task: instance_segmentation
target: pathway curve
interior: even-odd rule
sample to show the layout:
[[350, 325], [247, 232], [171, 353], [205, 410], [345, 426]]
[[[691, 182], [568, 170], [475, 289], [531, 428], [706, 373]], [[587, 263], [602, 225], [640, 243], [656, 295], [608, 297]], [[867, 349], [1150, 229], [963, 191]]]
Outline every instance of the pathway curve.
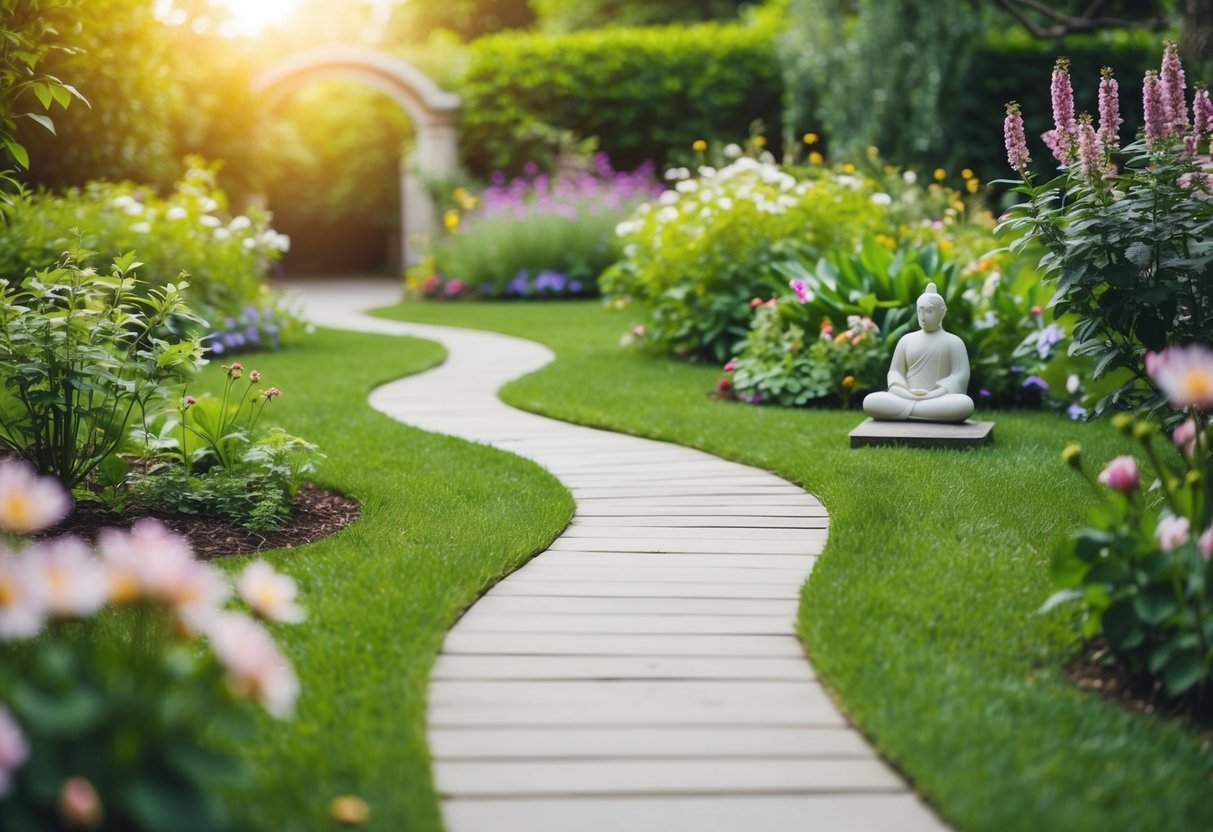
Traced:
[[827, 512], [812, 495], [769, 473], [674, 445], [567, 424], [509, 408], [495, 396], [500, 385], [549, 363], [553, 354], [536, 343], [493, 333], [386, 321], [359, 312], [398, 299], [397, 285], [388, 281], [301, 284], [307, 318], [325, 326], [428, 338], [444, 344], [449, 358], [439, 368], [378, 387], [370, 396], [372, 406], [412, 426], [489, 444], [528, 458], [548, 469], [570, 489], [578, 506], [572, 524], [550, 548], [494, 587], [451, 629], [432, 673], [427, 724], [435, 779], [448, 832], [760, 832], [775, 830], [926, 832], [945, 828], [840, 714], [815, 678], [794, 633], [799, 591], [827, 537]]

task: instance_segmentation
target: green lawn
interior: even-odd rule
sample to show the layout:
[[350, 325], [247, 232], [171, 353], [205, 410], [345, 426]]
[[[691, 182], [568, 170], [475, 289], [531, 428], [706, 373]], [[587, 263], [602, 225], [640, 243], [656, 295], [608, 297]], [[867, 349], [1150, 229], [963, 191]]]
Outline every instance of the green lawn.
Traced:
[[[564, 487], [532, 463], [489, 448], [427, 434], [402, 425], [370, 409], [365, 397], [376, 384], [435, 365], [443, 352], [428, 341], [322, 331], [281, 353], [242, 357], [246, 367], [261, 369], [267, 382], [283, 389], [265, 417], [318, 444], [327, 456], [320, 468], [319, 483], [357, 497], [364, 507], [361, 519], [338, 535], [304, 548], [272, 552], [267, 559], [298, 580], [309, 620], [303, 625], [281, 628], [281, 641], [299, 673], [303, 691], [294, 720], [285, 723], [264, 719], [256, 742], [246, 749], [257, 780], [251, 794], [241, 796], [240, 812], [257, 828], [279, 832], [329, 829], [328, 803], [343, 793], [362, 796], [373, 813], [367, 829], [414, 832], [440, 829], [424, 735], [425, 694], [429, 670], [447, 629], [480, 592], [551, 542], [571, 517], [573, 503]], [[212, 365], [204, 375], [216, 387], [223, 375]], [[227, 568], [241, 568], [244, 558], [222, 562]]]
[[[455, 304], [404, 305], [383, 313], [393, 318], [492, 329], [541, 340], [558, 354], [557, 362], [506, 387], [503, 397], [518, 406], [571, 421], [679, 442], [772, 470], [821, 497], [832, 516], [829, 544], [802, 597], [799, 629], [819, 672], [875, 744], [906, 773], [948, 820], [963, 830], [1213, 830], [1213, 750], [1195, 731], [1129, 713], [1065, 684], [1061, 669], [1075, 647], [1061, 618], [1034, 614], [1051, 591], [1046, 572], [1052, 545], [1083, 522], [1091, 493], [1058, 459], [1066, 442], [1081, 441], [1094, 465], [1128, 450], [1106, 423], [1087, 427], [1044, 413], [978, 413], [998, 421], [993, 448], [964, 452], [897, 449], [848, 450], [846, 434], [861, 418], [854, 413], [779, 410], [713, 401], [707, 395], [719, 374], [715, 368], [688, 365], [618, 349], [619, 335], [636, 321], [592, 303]], [[540, 518], [533, 515], [499, 522], [516, 533]], [[491, 474], [477, 475], [470, 487], [492, 493]], [[346, 707], [335, 687], [324, 687], [331, 708]], [[370, 545], [383, 527], [356, 530]]]

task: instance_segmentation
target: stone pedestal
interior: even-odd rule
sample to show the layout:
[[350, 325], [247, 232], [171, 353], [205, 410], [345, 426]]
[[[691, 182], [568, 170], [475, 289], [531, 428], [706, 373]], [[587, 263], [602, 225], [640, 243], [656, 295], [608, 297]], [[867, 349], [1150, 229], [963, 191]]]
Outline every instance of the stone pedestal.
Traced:
[[851, 448], [874, 446], [899, 446], [929, 448], [964, 448], [984, 446], [992, 443], [994, 422], [967, 420], [961, 423], [944, 423], [913, 421], [882, 421], [868, 418], [849, 434]]

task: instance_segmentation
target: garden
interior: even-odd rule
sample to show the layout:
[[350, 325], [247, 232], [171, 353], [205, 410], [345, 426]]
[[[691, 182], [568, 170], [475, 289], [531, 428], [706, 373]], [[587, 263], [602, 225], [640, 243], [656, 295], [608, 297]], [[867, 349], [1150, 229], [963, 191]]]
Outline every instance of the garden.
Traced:
[[[502, 333], [542, 344], [555, 359], [498, 391], [509, 406], [569, 423], [677, 444], [771, 472], [821, 500], [830, 535], [798, 597], [794, 635], [835, 705], [940, 821], [957, 830], [1213, 828], [1213, 699], [1213, 299], [1208, 278], [1213, 259], [1213, 29], [1192, 4], [988, 2], [469, 0], [352, 3], [336, 17], [328, 0], [243, 4], [221, 0], [13, 0], [0, 13], [0, 829], [453, 829], [426, 721], [434, 670], [448, 633], [484, 594], [555, 543], [580, 509], [567, 483], [527, 458], [390, 419], [367, 399], [381, 384], [441, 368], [449, 354], [433, 339], [316, 326], [307, 319], [309, 296], [357, 291], [359, 272], [400, 302], [374, 311], [377, 321]], [[966, 345], [974, 418], [996, 423], [994, 444], [970, 450], [847, 447], [867, 395], [887, 390], [895, 345], [922, 325], [914, 310], [931, 284], [947, 309], [943, 327]], [[341, 42], [399, 57], [460, 97], [456, 174], [427, 176], [424, 131], [385, 96], [339, 79], [309, 82], [280, 103], [258, 99], [253, 80], [283, 57]], [[401, 177], [421, 180], [435, 221], [425, 237], [399, 241]], [[436, 385], [433, 408], [454, 423], [464, 418]]]

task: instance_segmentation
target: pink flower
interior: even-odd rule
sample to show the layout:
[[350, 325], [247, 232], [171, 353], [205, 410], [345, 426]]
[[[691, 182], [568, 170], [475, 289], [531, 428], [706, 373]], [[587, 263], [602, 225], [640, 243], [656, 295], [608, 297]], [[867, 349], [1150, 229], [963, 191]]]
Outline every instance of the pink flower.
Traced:
[[1189, 418], [1176, 428], [1171, 437], [1173, 442], [1177, 448], [1187, 455], [1192, 455], [1195, 450], [1197, 436], [1196, 425], [1193, 419]]
[[185, 396], [182, 401], [182, 410], [184, 411], [197, 404], [197, 399], [193, 396]]
[[1200, 553], [1206, 560], [1213, 556], [1213, 527], [1210, 527], [1201, 534], [1197, 541], [1197, 546]]
[[1098, 477], [1098, 481], [1113, 490], [1126, 493], [1136, 489], [1140, 483], [1140, 474], [1135, 457], [1124, 455], [1112, 460]]
[[1099, 87], [1098, 101], [1099, 125], [1098, 136], [1100, 143], [1106, 150], [1114, 151], [1119, 148], [1119, 131], [1123, 121], [1119, 114], [1119, 102], [1118, 83], [1114, 77], [1110, 66], [1102, 69]]
[[251, 383], [255, 384], [259, 383], [261, 376], [260, 371], [253, 369], [255, 370], [250, 371], [249, 379]]
[[796, 296], [799, 303], [804, 304], [809, 302], [813, 299], [813, 295], [809, 290], [805, 281], [798, 279], [792, 279], [789, 283], [790, 288], [792, 288]]
[[1059, 164], [1065, 166], [1068, 162], [1065, 150], [1066, 147], [1060, 134], [1055, 130], [1049, 130], [1042, 134], [1041, 137], [1046, 146]]
[[1145, 359], [1146, 372], [1176, 408], [1195, 407], [1201, 410], [1213, 409], [1213, 350], [1203, 344], [1193, 344], [1185, 347], [1171, 347], [1159, 353], [1147, 353]]
[[1168, 515], [1159, 520], [1155, 534], [1162, 552], [1170, 553], [1190, 539], [1190, 522], [1187, 517], [1176, 517]]
[[723, 372], [728, 373], [734, 372], [736, 369], [736, 359], [731, 359], [723, 366]]
[[1022, 116], [1019, 105], [1015, 102], [1011, 102], [1006, 105], [1006, 116], [1004, 122], [1004, 138], [1009, 165], [1022, 176], [1030, 162], [1030, 157], [1026, 141]]
[[41, 543], [27, 550], [23, 557], [28, 563], [31, 576], [39, 585], [39, 592], [47, 610], [54, 616], [62, 618], [81, 618], [91, 615], [104, 606], [109, 596], [107, 576], [104, 568], [87, 545], [78, 537], [62, 537], [48, 543]]
[[1089, 116], [1085, 112], [1081, 118], [1078, 130], [1079, 158], [1080, 174], [1090, 182], [1102, 178], [1104, 172], [1103, 153]]
[[1044, 309], [1040, 306], [1033, 306], [1030, 310], [1031, 314], [1038, 317], [1043, 315]]
[[1160, 76], [1160, 90], [1168, 132], [1181, 132], [1188, 127], [1185, 74], [1178, 54], [1177, 45], [1174, 41], [1166, 41]]
[[281, 391], [276, 387], [271, 387], [262, 391], [261, 395], [268, 400], [282, 395]]
[[209, 620], [206, 634], [218, 658], [228, 671], [230, 684], [238, 694], [255, 696], [272, 716], [284, 719], [290, 715], [299, 692], [299, 684], [289, 664], [266, 629], [253, 619], [231, 612], [223, 612]]
[[751, 299], [750, 304], [751, 308], [756, 308], [762, 305], [763, 301], [759, 297], [755, 297]]
[[1057, 59], [1052, 76], [1051, 93], [1054, 125], [1060, 148], [1066, 156], [1074, 143], [1077, 125], [1075, 121], [1073, 93], [1069, 71], [1069, 60], [1063, 57]]
[[1193, 122], [1193, 133], [1198, 138], [1213, 130], [1213, 102], [1210, 98], [1209, 91], [1205, 88], [1200, 88], [1195, 91], [1193, 106], [1194, 117]]
[[237, 589], [240, 595], [258, 617], [285, 623], [297, 623], [305, 619], [305, 612], [295, 602], [298, 590], [296, 582], [288, 576], [278, 573], [265, 561], [255, 561], [245, 568], [237, 580]]
[[58, 808], [60, 817], [68, 829], [93, 829], [100, 825], [103, 813], [100, 797], [91, 782], [82, 777], [71, 777], [64, 782], [59, 794]]
[[30, 562], [27, 558], [16, 556], [0, 549], [0, 641], [5, 642], [32, 637], [41, 630], [46, 616], [46, 605], [41, 593], [41, 586], [32, 573]]
[[0, 799], [11, 793], [12, 775], [24, 764], [28, 757], [28, 749], [22, 731], [7, 709], [0, 705]]
[[65, 517], [71, 510], [73, 502], [58, 480], [53, 477], [39, 477], [31, 465], [22, 461], [0, 461], [0, 530], [19, 535], [29, 534], [49, 527]]
[[1150, 70], [1145, 73], [1143, 84], [1143, 114], [1146, 140], [1152, 142], [1156, 141], [1167, 135], [1167, 114], [1161, 85], [1157, 72]]

